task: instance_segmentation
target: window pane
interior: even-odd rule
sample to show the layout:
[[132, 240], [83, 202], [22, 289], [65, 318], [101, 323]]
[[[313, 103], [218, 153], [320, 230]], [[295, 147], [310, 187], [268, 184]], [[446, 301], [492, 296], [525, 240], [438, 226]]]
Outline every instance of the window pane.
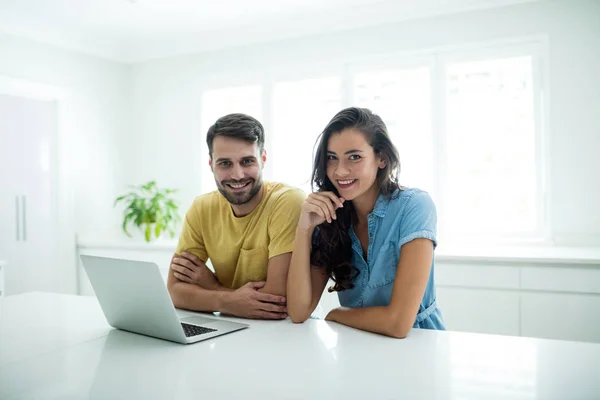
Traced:
[[[251, 116], [262, 122], [263, 102], [262, 86], [257, 85], [239, 87], [223, 88], [205, 91], [202, 96], [201, 107], [201, 126], [202, 134], [205, 135], [209, 128], [218, 118], [231, 113], [243, 113]], [[208, 164], [208, 151], [202, 153], [204, 157], [202, 167], [202, 180], [201, 185], [203, 193], [215, 190], [216, 187], [212, 173]]]
[[307, 192], [311, 193], [310, 180], [312, 171], [313, 151], [316, 139], [330, 120], [341, 108], [341, 80], [338, 76], [325, 78], [311, 79], [287, 82], [279, 82], [274, 85], [273, 100], [273, 121], [274, 125], [273, 146], [271, 157], [273, 164], [273, 177], [275, 181], [285, 182], [301, 188]]
[[447, 203], [446, 225], [449, 231], [465, 233], [531, 233], [538, 227], [537, 208], [539, 200], [537, 187], [532, 64], [531, 56], [451, 64], [447, 66], [447, 96], [446, 113], [447, 141], [447, 169], [446, 173]]
[[387, 127], [390, 135], [399, 152], [401, 169], [400, 178], [400, 184], [407, 186], [416, 187], [433, 192], [433, 177], [431, 107], [430, 72], [428, 66], [414, 69], [401, 69], [382, 71], [375, 71], [356, 74], [353, 81], [354, 105], [367, 108], [381, 116]]

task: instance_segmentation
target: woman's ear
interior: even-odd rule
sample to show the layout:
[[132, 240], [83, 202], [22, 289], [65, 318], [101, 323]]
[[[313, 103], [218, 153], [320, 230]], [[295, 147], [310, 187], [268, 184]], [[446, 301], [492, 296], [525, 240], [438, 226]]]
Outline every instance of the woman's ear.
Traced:
[[381, 158], [380, 158], [378, 166], [379, 169], [383, 169], [387, 166], [387, 162], [383, 157]]

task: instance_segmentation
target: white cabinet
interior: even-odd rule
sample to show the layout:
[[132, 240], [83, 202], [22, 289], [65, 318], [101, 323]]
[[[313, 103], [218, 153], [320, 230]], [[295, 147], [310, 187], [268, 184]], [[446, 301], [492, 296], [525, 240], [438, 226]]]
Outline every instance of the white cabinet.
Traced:
[[58, 236], [56, 232], [58, 223], [58, 209], [56, 184], [57, 180], [57, 162], [56, 157], [57, 139], [57, 111], [55, 102], [37, 100], [0, 94], [0, 258], [5, 260], [10, 267], [5, 273], [4, 287], [7, 294], [14, 294], [33, 290], [52, 291], [60, 275], [53, 272], [53, 266], [57, 264]]
[[519, 293], [516, 292], [484, 289], [437, 287], [437, 293], [438, 303], [448, 330], [457, 331], [508, 335], [519, 336]]
[[522, 335], [530, 337], [600, 342], [600, 296], [580, 294], [548, 293], [523, 293], [521, 303]]
[[447, 329], [458, 331], [512, 335], [519, 335], [519, 290], [520, 273], [519, 268], [507, 265], [485, 265], [481, 263], [474, 264], [453, 262], [437, 262], [435, 273], [437, 298]]
[[489, 333], [567, 340], [600, 342], [600, 265], [592, 261], [584, 263], [519, 262], [469, 261], [461, 262], [436, 260], [436, 281], [438, 301], [448, 329], [468, 332]]
[[574, 266], [538, 267], [525, 267], [521, 268], [521, 288], [526, 290], [545, 291], [563, 292], [596, 294], [600, 296], [600, 269], [584, 266]]

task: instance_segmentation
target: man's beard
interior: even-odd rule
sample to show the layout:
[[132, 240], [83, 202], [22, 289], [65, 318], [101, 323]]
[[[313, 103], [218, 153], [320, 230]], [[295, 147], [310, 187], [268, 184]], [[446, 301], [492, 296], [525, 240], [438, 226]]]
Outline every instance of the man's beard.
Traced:
[[227, 183], [238, 183], [238, 182], [229, 180], [221, 184], [217, 182], [217, 187], [219, 191], [226, 199], [230, 204], [235, 205], [241, 205], [245, 204], [249, 202], [255, 197], [262, 187], [262, 180], [259, 176], [258, 182], [253, 179], [249, 182], [250, 190], [237, 193], [230, 192], [226, 186]]

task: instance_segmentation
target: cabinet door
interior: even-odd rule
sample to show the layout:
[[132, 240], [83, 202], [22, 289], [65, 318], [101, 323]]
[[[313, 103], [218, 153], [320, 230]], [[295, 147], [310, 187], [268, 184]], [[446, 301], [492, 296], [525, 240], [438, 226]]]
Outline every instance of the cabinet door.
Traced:
[[436, 288], [438, 303], [448, 330], [468, 332], [512, 335], [519, 336], [519, 292], [497, 290], [442, 287]]
[[600, 342], [600, 296], [588, 294], [544, 293], [521, 293], [521, 300], [522, 336], [578, 341]]
[[16, 133], [22, 130], [23, 121], [18, 115], [15, 98], [0, 95], [0, 260], [8, 261], [15, 249], [16, 243], [21, 238], [20, 225], [20, 211], [21, 203], [19, 189], [20, 167], [21, 159], [20, 155], [15, 148], [15, 143], [20, 140]]
[[0, 177], [0, 214], [2, 218], [0, 258], [6, 261], [5, 288], [7, 294], [12, 294], [35, 290], [52, 290], [54, 277], [56, 237], [53, 233], [57, 223], [56, 180], [55, 140], [56, 136], [56, 107], [54, 102], [40, 101], [17, 97], [0, 95], [0, 169], [2, 173]]

